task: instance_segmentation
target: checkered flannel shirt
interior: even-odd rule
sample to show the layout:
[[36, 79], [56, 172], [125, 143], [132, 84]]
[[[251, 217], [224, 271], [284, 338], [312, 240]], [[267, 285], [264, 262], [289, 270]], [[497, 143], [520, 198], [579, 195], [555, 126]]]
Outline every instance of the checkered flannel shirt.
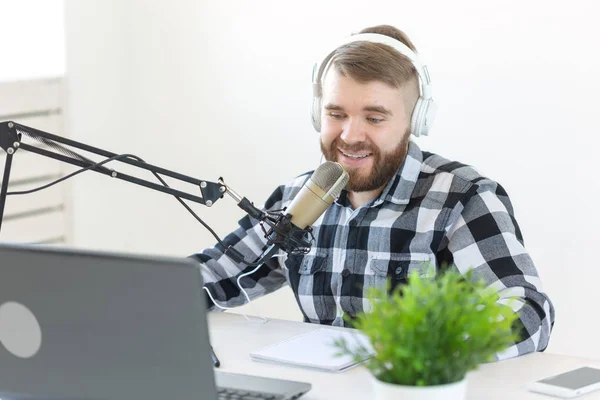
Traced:
[[[471, 167], [444, 159], [438, 155], [421, 151], [414, 141], [410, 143], [406, 160], [379, 196], [358, 209], [353, 209], [344, 190], [339, 198], [313, 225], [315, 243], [308, 254], [274, 257], [253, 274], [241, 279], [241, 283], [251, 299], [270, 293], [287, 284], [291, 287], [306, 322], [343, 326], [345, 313], [352, 315], [371, 309], [365, 293], [369, 287], [383, 287], [390, 278], [393, 287], [406, 282], [407, 275], [431, 262], [439, 269], [442, 264], [454, 264], [462, 273], [475, 268], [475, 278], [484, 280], [499, 293], [501, 303], [516, 297], [512, 304], [522, 323], [519, 341], [496, 358], [501, 359], [546, 349], [554, 320], [554, 309], [543, 289], [535, 267], [523, 244], [523, 240], [507, 193], [499, 184], [482, 176]], [[223, 254], [224, 248], [218, 245], [193, 256], [199, 261], [205, 284], [218, 304], [237, 306], [246, 302], [236, 283], [238, 275], [253, 269], [236, 263]], [[267, 245], [261, 226], [247, 216], [240, 220], [238, 229], [225, 238], [224, 242], [244, 254], [246, 260], [257, 260]], [[276, 189], [265, 204], [264, 209], [275, 210], [287, 207], [312, 173], [307, 173]]]

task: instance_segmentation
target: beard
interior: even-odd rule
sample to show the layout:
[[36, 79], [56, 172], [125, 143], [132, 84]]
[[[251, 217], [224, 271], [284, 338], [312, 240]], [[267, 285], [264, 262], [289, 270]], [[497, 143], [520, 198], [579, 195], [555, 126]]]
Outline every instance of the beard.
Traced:
[[351, 167], [343, 166], [349, 175], [349, 179], [346, 189], [353, 192], [363, 192], [376, 190], [382, 188], [393, 178], [404, 161], [408, 150], [409, 135], [407, 132], [395, 149], [388, 153], [382, 153], [379, 148], [369, 141], [367, 141], [351, 145], [345, 144], [339, 136], [332, 142], [329, 148], [325, 147], [324, 142], [320, 142], [322, 152], [326, 160], [337, 162], [340, 155], [339, 149], [349, 153], [364, 151], [371, 153], [369, 157], [373, 158], [371, 171], [362, 171], [360, 167]]

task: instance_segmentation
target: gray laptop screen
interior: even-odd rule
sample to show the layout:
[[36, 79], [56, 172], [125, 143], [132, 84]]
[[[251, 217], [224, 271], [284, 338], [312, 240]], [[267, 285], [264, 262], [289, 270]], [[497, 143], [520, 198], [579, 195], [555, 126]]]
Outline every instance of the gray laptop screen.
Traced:
[[193, 260], [133, 256], [21, 245], [0, 244], [0, 392], [26, 393], [33, 397], [71, 399], [215, 399], [214, 377], [208, 349], [209, 344], [200, 274]]

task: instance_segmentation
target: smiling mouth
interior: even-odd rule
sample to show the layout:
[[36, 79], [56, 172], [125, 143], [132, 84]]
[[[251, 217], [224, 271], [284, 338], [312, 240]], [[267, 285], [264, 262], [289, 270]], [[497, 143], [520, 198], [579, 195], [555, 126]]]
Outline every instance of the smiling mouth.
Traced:
[[339, 150], [340, 153], [346, 157], [352, 159], [363, 159], [371, 155], [372, 153], [365, 154], [359, 155], [350, 154], [342, 151], [343, 150]]

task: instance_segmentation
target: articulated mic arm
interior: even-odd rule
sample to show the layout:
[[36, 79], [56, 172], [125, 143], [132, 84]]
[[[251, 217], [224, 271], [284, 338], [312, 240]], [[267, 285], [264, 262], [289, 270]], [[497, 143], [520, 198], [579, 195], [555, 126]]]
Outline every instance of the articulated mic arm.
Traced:
[[[217, 183], [198, 179], [168, 170], [145, 162], [136, 156], [128, 154], [117, 154], [13, 122], [0, 122], [0, 147], [6, 151], [6, 158], [0, 193], [0, 229], [4, 212], [13, 157], [17, 151], [28, 151], [86, 169], [172, 195], [180, 199], [186, 199], [210, 207], [226, 193], [232, 197], [244, 211], [254, 218], [260, 221], [271, 252], [280, 248], [289, 253], [307, 253], [311, 246], [312, 236], [310, 228], [302, 230], [291, 224], [289, 214], [265, 212], [257, 208], [247, 199], [238, 195], [220, 179]], [[103, 165], [111, 161], [119, 161], [152, 172], [158, 177], [158, 174], [189, 183], [199, 188], [201, 196], [192, 194], [169, 187], [166, 183], [159, 184], [116, 171]], [[63, 145], [83, 150], [106, 158], [102, 163], [91, 160], [71, 150]], [[233, 260], [250, 265], [257, 264], [246, 262], [241, 254], [230, 247], [225, 251]], [[34, 140], [43, 146], [31, 145], [22, 141], [24, 137]], [[268, 230], [263, 226], [268, 224]], [[265, 257], [260, 257], [263, 262]]]

